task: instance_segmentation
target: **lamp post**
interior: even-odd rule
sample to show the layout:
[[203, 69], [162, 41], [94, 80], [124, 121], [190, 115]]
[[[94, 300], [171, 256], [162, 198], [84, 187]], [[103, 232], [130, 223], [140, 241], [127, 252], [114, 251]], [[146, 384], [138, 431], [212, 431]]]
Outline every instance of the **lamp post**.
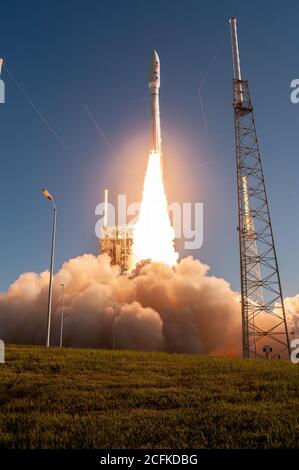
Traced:
[[[116, 323], [117, 317], [115, 312], [113, 326], [113, 346], [112, 344], [113, 350], [115, 350], [116, 346]], [[114, 307], [114, 313], [116, 309]]]
[[60, 333], [60, 348], [62, 348], [63, 340], [63, 332], [64, 314], [64, 284], [60, 284], [61, 288], [61, 316]]
[[113, 308], [114, 310], [114, 320], [113, 324], [112, 339], [112, 346], [114, 351], [116, 348], [117, 337], [116, 336], [116, 326], [117, 320], [119, 316], [120, 312], [119, 313], [119, 308], [118, 304], [115, 304]]
[[47, 324], [47, 328], [46, 347], [50, 347], [50, 340], [51, 318], [52, 296], [53, 267], [54, 263], [55, 244], [56, 224], [56, 208], [54, 200], [51, 194], [43, 187], [42, 192], [45, 197], [52, 202], [53, 210], [53, 217], [52, 240], [51, 252], [50, 271], [49, 288], [48, 299], [48, 311]]

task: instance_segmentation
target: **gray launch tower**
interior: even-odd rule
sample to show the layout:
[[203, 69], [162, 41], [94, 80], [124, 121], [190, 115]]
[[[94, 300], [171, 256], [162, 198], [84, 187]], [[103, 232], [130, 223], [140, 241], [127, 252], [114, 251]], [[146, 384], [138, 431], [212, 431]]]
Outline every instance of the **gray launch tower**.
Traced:
[[243, 358], [290, 358], [290, 346], [279, 271], [263, 171], [252, 105], [247, 81], [242, 79], [241, 74], [236, 19], [231, 17], [230, 22], [234, 74], [233, 85], [233, 96], [238, 196], [238, 223], [240, 255], [241, 290]]

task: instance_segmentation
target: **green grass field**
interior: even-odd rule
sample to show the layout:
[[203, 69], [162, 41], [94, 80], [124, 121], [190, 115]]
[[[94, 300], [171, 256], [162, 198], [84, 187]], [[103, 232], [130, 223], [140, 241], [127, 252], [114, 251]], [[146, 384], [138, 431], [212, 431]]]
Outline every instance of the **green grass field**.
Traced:
[[250, 361], [190, 355], [78, 349], [66, 349], [19, 346], [7, 346], [6, 351], [6, 364], [0, 364], [0, 446], [11, 448], [264, 448], [299, 447], [299, 366], [282, 361]]

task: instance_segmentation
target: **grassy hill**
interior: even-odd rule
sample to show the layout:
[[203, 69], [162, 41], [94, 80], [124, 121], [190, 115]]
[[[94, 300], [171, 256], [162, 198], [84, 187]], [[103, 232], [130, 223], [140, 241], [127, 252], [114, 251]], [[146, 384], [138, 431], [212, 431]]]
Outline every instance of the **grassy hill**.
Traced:
[[282, 361], [245, 361], [215, 357], [142, 352], [47, 348], [20, 346], [7, 346], [6, 351], [6, 364], [0, 364], [0, 447], [31, 448], [196, 448], [299, 447], [299, 366]]

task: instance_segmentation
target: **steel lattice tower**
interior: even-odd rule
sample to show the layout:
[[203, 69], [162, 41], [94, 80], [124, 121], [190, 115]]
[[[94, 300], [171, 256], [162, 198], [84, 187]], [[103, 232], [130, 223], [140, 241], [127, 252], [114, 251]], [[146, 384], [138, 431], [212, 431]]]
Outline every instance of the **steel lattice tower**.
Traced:
[[241, 290], [243, 353], [243, 358], [257, 358], [274, 357], [290, 358], [290, 345], [277, 259], [264, 177], [251, 100], [247, 81], [241, 79], [236, 19], [230, 18], [234, 73], [233, 88], [233, 100], [234, 114], [238, 199], [238, 223], [240, 254]]

